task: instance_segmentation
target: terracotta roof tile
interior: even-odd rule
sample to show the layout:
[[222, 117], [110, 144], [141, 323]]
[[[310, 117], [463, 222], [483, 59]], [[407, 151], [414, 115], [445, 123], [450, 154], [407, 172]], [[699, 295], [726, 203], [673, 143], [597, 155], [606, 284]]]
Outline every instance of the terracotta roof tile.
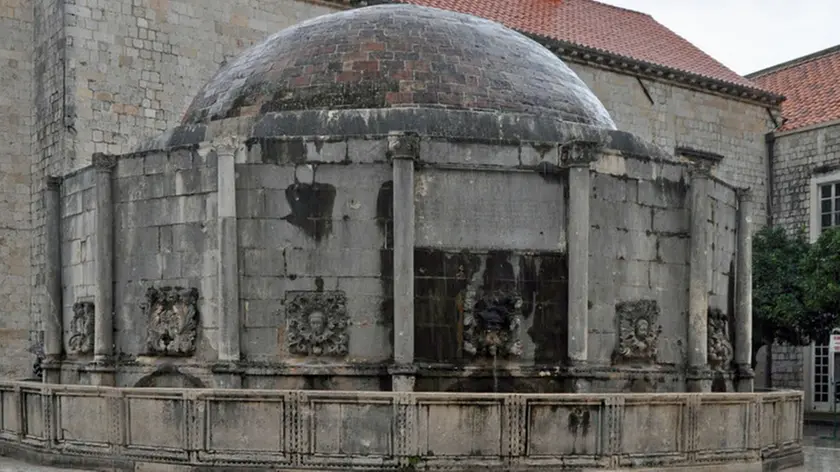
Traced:
[[752, 79], [764, 88], [786, 96], [787, 100], [782, 103], [782, 114], [786, 121], [779, 131], [791, 130], [840, 119], [840, 49], [834, 48], [821, 54], [819, 53], [811, 57], [754, 74]]
[[531, 34], [595, 49], [636, 60], [667, 67], [721, 81], [761, 90], [756, 84], [734, 72], [655, 20], [653, 16], [589, 0], [400, 0], [401, 2], [450, 10], [470, 14], [499, 22], [522, 33]]

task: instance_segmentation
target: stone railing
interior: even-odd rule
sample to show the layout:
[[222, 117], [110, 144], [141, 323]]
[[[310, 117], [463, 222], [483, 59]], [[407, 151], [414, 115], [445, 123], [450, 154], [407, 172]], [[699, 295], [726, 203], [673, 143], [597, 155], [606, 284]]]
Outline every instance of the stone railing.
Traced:
[[758, 470], [802, 464], [802, 392], [788, 391], [762, 393], [702, 394], [489, 394], [111, 388], [0, 381], [0, 452], [36, 462], [132, 470], [144, 463], [182, 464], [177, 471], [211, 467], [269, 467], [273, 469], [327, 469], [422, 470], [449, 469], [528, 470], [574, 468], [599, 469], [654, 467], [658, 470]]

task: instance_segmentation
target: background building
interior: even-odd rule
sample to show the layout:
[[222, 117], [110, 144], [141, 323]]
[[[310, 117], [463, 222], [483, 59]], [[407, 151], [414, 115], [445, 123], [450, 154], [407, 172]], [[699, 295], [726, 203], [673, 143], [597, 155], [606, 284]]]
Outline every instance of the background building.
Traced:
[[[360, 6], [357, 1], [236, 0], [213, 2], [201, 0], [0, 0], [0, 77], [6, 85], [0, 92], [0, 206], [0, 273], [4, 303], [0, 309], [0, 376], [26, 377], [34, 358], [27, 350], [42, 343], [43, 317], [50, 303], [44, 283], [44, 211], [42, 197], [48, 177], [64, 177], [89, 164], [95, 152], [119, 154], [133, 150], [143, 137], [153, 136], [178, 123], [194, 95], [222, 63], [269, 34], [300, 21], [339, 9]], [[756, 223], [765, 223], [768, 167], [765, 134], [778, 126], [780, 95], [734, 73], [647, 15], [590, 1], [425, 0], [412, 3], [454, 10], [496, 20], [537, 40], [564, 59], [601, 100], [620, 129], [631, 132], [685, 158], [711, 160], [718, 176], [734, 185], [752, 188], [756, 196]], [[93, 250], [91, 241], [83, 239], [60, 249], [70, 271], [84, 272]], [[86, 196], [67, 200], [64, 213], [81, 212]]]
[[[826, 228], [840, 225], [840, 47], [833, 47], [749, 75], [750, 79], [763, 87], [784, 95], [787, 99], [782, 106], [783, 122], [777, 130], [767, 135], [768, 146], [772, 151], [772, 178], [769, 184], [772, 223], [783, 226], [791, 231], [805, 231], [813, 243]], [[831, 408], [830, 390], [831, 379], [840, 377], [830, 375], [835, 364], [826, 345], [816, 345], [805, 348], [782, 346], [773, 346], [772, 381], [774, 387], [806, 389], [806, 404], [813, 410], [827, 410]], [[758, 373], [757, 380], [763, 379], [763, 375]]]

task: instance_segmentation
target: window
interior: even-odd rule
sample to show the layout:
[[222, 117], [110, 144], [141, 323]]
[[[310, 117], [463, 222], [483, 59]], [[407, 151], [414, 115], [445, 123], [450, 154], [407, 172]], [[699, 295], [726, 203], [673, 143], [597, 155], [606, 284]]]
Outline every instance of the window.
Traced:
[[820, 210], [820, 225], [819, 230], [821, 232], [830, 227], [840, 225], [840, 183], [824, 184], [819, 186]]
[[810, 238], [813, 243], [823, 231], [829, 228], [840, 226], [840, 170], [829, 174], [822, 174], [811, 177], [810, 220]]

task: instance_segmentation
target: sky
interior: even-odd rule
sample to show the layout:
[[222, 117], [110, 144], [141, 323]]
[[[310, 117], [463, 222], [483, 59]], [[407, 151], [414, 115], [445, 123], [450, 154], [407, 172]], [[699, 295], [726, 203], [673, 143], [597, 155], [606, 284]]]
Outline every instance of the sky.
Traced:
[[650, 14], [658, 21], [731, 69], [743, 75], [830, 47], [840, 45], [840, 28], [837, 21], [840, 16], [840, 0], [598, 0], [602, 2]]

